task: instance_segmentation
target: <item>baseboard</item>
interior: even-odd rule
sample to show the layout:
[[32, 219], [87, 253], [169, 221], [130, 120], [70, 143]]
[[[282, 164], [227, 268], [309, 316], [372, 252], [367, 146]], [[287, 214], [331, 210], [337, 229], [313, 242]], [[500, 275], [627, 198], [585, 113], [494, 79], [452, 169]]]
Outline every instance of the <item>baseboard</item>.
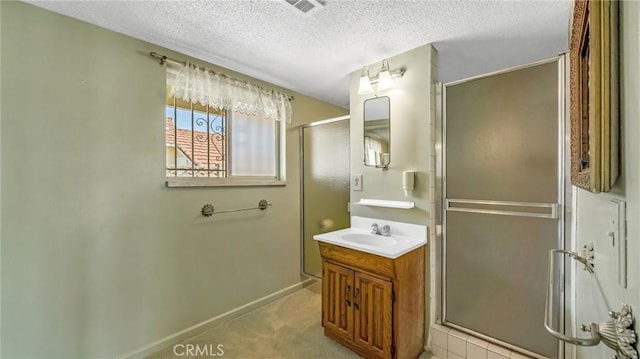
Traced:
[[435, 355], [431, 350], [431, 349], [429, 345], [425, 345], [424, 348], [425, 350], [428, 354], [427, 358], [436, 359], [440, 359], [435, 356]]
[[266, 296], [229, 311], [185, 329], [142, 347], [121, 355], [116, 358], [121, 359], [140, 359], [178, 343], [184, 340], [199, 334], [213, 327], [224, 323], [251, 311], [308, 286], [318, 281], [316, 279], [310, 278]]

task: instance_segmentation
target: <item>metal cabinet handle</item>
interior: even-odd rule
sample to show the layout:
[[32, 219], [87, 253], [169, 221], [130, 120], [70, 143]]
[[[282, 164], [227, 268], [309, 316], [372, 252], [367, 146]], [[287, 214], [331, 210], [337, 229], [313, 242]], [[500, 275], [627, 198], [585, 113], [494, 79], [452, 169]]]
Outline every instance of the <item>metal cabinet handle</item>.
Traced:
[[359, 288], [355, 288], [354, 295], [354, 306], [356, 310], [359, 310]]
[[351, 289], [350, 285], [347, 285], [346, 289], [346, 293], [345, 297], [346, 299], [346, 303], [347, 307], [349, 307], [351, 306], [350, 297], [350, 289]]

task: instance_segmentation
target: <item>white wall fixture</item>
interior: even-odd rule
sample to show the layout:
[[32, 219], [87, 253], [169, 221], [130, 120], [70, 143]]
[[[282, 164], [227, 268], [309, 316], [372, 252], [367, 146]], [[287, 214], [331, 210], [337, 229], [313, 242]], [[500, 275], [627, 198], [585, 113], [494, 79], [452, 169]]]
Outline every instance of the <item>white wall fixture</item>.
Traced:
[[358, 94], [368, 94], [373, 92], [373, 89], [369, 75], [368, 67], [364, 66], [362, 69], [359, 85], [358, 92]]
[[394, 208], [403, 209], [410, 209], [415, 207], [415, 202], [397, 201], [387, 200], [369, 199], [363, 198], [359, 201], [352, 204], [359, 205], [371, 206], [380, 207]]
[[611, 243], [612, 247], [618, 247], [613, 249], [616, 251], [618, 273], [618, 284], [623, 288], [627, 288], [627, 233], [626, 206], [626, 202], [618, 199], [611, 199], [613, 210], [612, 217], [610, 221], [610, 226], [607, 234], [611, 239]]
[[363, 182], [363, 175], [361, 174], [356, 174], [352, 175], [352, 187], [354, 191], [362, 191], [363, 189], [362, 180]]
[[407, 69], [401, 68], [390, 72], [388, 60], [383, 59], [381, 69], [377, 76], [370, 77], [369, 74], [368, 67], [364, 66], [362, 70], [359, 84], [358, 95], [374, 93], [374, 90], [372, 85], [377, 84], [377, 90], [381, 91], [389, 89], [393, 87], [393, 79], [398, 78], [402, 78]]
[[324, 8], [325, 4], [325, 0], [285, 0], [283, 1], [293, 6], [289, 8], [294, 10], [295, 12], [307, 16], [315, 15], [318, 12]]
[[[397, 258], [427, 243], [427, 227], [422, 225], [357, 216], [351, 216], [351, 227], [335, 231], [317, 234], [312, 237], [317, 241], [334, 244], [344, 247], [389, 258]], [[386, 228], [388, 229], [387, 234], [382, 234], [373, 231], [375, 227], [376, 230]]]
[[403, 188], [404, 192], [407, 197], [411, 195], [414, 188], [415, 176], [415, 171], [403, 171], [403, 177], [402, 175], [403, 184]]
[[378, 85], [378, 90], [385, 90], [390, 88], [393, 87], [393, 81], [390, 74], [388, 60], [384, 59], [386, 60], [383, 60], [381, 70], [378, 76], [379, 80]]

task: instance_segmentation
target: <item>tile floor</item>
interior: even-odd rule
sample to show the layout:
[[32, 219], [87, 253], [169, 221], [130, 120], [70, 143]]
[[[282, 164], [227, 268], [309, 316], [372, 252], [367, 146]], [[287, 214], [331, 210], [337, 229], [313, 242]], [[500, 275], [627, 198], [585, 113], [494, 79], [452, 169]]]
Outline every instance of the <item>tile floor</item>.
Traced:
[[[321, 281], [228, 322], [182, 342], [183, 346], [177, 347], [178, 354], [183, 354], [186, 344], [205, 346], [212, 352], [217, 352], [217, 344], [223, 344], [224, 358], [250, 359], [254, 358], [267, 359], [355, 359], [359, 356], [325, 336], [320, 322], [321, 314]], [[147, 359], [192, 358], [202, 358], [206, 356], [175, 355], [172, 346], [153, 354]], [[419, 359], [431, 358], [426, 352]]]

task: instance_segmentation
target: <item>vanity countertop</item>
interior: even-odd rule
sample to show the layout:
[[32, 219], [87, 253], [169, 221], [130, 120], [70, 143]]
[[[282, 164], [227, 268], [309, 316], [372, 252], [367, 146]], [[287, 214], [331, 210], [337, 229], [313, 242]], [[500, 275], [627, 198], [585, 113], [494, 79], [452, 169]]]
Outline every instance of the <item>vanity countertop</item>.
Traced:
[[[314, 235], [315, 240], [365, 252], [393, 259], [401, 256], [427, 243], [427, 227], [425, 226], [356, 216], [352, 216], [350, 228]], [[391, 228], [391, 236], [386, 236], [371, 234], [371, 226], [374, 222], [381, 227], [388, 224]]]

